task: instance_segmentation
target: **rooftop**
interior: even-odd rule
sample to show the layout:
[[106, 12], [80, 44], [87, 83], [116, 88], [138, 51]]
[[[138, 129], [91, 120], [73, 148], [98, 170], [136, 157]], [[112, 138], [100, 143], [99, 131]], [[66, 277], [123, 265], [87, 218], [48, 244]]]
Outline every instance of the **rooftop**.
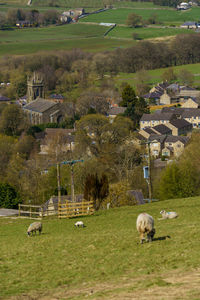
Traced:
[[40, 98], [38, 98], [38, 99], [31, 102], [27, 104], [23, 107], [23, 109], [27, 109], [28, 110], [37, 112], [42, 113], [46, 111], [52, 107], [58, 105], [53, 101], [47, 100]]

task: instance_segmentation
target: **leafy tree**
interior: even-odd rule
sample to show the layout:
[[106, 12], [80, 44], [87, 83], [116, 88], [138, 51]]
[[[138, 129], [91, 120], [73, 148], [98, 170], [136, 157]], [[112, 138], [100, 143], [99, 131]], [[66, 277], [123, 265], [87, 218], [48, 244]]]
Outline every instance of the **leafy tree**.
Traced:
[[132, 13], [128, 15], [126, 22], [127, 25], [131, 27], [137, 27], [142, 25], [143, 24], [142, 19], [142, 17], [134, 13]]
[[3, 136], [5, 135], [0, 135], [0, 176], [1, 180], [5, 177], [5, 173], [9, 162], [12, 155], [13, 154], [16, 141], [13, 137]]
[[172, 82], [177, 79], [177, 75], [175, 73], [173, 68], [171, 67], [169, 68], [167, 68], [163, 73], [161, 76], [163, 81]]
[[16, 105], [8, 105], [3, 111], [1, 115], [0, 124], [0, 131], [5, 134], [9, 136], [16, 136], [20, 134], [26, 127], [27, 126], [26, 117], [25, 115], [20, 108]]
[[127, 190], [129, 190], [130, 189], [128, 184], [127, 183], [127, 182], [122, 181], [111, 185], [110, 185], [108, 198], [105, 199], [103, 204], [105, 205], [108, 203], [110, 203], [110, 207], [119, 207], [121, 206], [133, 204], [130, 200], [127, 195]]
[[104, 174], [103, 173], [100, 179], [99, 179], [97, 174], [93, 175], [94, 174], [88, 174], [85, 181], [84, 194], [84, 198], [89, 201], [93, 200], [95, 210], [99, 210], [100, 207], [105, 197], [106, 198], [107, 197], [109, 189], [109, 185], [107, 176]]
[[34, 150], [35, 140], [32, 136], [28, 135], [23, 135], [25, 136], [22, 136], [16, 145], [15, 148], [16, 153], [18, 153], [24, 157], [26, 159], [28, 159], [32, 151]]
[[77, 102], [76, 108], [77, 112], [81, 115], [85, 115], [89, 113], [98, 113], [103, 114], [105, 115], [108, 110], [109, 106], [109, 104], [106, 98], [102, 93], [93, 92], [87, 91], [89, 92], [82, 93]]
[[181, 69], [178, 74], [178, 79], [179, 77], [180, 82], [186, 85], [191, 86], [193, 84], [194, 80], [194, 76], [191, 72], [186, 69]]
[[0, 183], [0, 207], [7, 208], [18, 208], [18, 205], [21, 201], [19, 196], [16, 191], [10, 184], [6, 183]]

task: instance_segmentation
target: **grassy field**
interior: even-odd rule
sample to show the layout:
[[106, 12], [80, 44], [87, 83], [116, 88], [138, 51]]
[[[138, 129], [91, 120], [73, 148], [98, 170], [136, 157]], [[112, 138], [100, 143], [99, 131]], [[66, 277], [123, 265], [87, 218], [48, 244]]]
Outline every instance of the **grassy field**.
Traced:
[[[173, 274], [182, 275], [199, 267], [200, 259], [199, 254], [200, 248], [199, 241], [200, 229], [199, 225], [200, 203], [200, 197], [194, 198], [169, 200], [141, 206], [125, 207], [101, 211], [92, 216], [82, 218], [86, 226], [85, 228], [74, 228], [75, 219], [43, 219], [43, 230], [42, 236], [27, 237], [26, 230], [31, 221], [24, 219], [18, 219], [0, 218], [0, 241], [1, 245], [0, 260], [0, 287], [1, 299], [6, 299], [10, 296], [24, 294], [17, 299], [24, 299], [28, 292], [30, 296], [43, 295], [50, 299], [127, 299], [121, 295], [129, 293], [129, 299], [144, 299], [131, 297], [131, 294], [143, 293], [144, 288], [167, 288], [170, 295], [170, 289], [177, 288], [172, 281]], [[155, 240], [151, 243], [139, 244], [139, 237], [135, 228], [136, 216], [145, 210], [155, 218], [155, 225], [156, 231]], [[179, 218], [172, 220], [158, 221], [160, 209], [178, 211]], [[161, 297], [157, 299], [169, 299]], [[187, 299], [183, 297], [175, 299]], [[117, 298], [111, 297], [116, 294]], [[70, 295], [70, 291], [75, 293]]]
[[130, 13], [135, 13], [141, 16], [145, 20], [146, 20], [153, 14], [157, 14], [158, 18], [159, 21], [165, 24], [172, 24], [179, 25], [184, 22], [187, 21], [199, 21], [200, 7], [196, 7], [186, 11], [177, 11], [174, 9], [167, 8], [165, 9], [154, 9], [156, 10], [148, 9], [139, 9], [141, 8], [133, 9], [123, 8], [108, 10], [104, 12], [97, 14], [90, 15], [82, 19], [81, 21], [86, 22], [96, 22], [94, 23], [106, 22], [110, 23], [110, 22], [118, 24], [125, 24], [127, 18]]
[[112, 40], [104, 39], [103, 35], [108, 29], [108, 27], [101, 26], [97, 25], [79, 24], [69, 24], [71, 25], [56, 26], [37, 28], [22, 29], [8, 30], [0, 31], [0, 55], [11, 54], [25, 54], [34, 53], [40, 51], [68, 50], [70, 50], [74, 48], [78, 48], [89, 51], [96, 51], [113, 50], [117, 47], [128, 47], [133, 45], [134, 41], [128, 41]]
[[194, 31], [185, 29], [169, 28], [133, 28], [117, 26], [112, 30], [111, 30], [107, 36], [107, 37], [122, 38], [128, 38], [133, 39], [133, 33], [137, 33], [138, 37], [138, 39], [142, 39], [155, 38], [169, 36], [174, 36], [178, 34], [185, 33], [191, 33]]
[[[192, 73], [193, 75], [194, 73], [194, 85], [196, 86], [200, 86], [200, 64], [198, 63], [196, 64], [191, 64], [173, 67], [174, 70], [176, 74], [182, 69], [186, 69]], [[131, 86], [135, 87], [136, 83], [136, 74], [134, 73], [119, 73], [114, 79], [117, 87], [118, 86], [119, 87], [120, 86], [122, 82], [126, 82], [130, 84]], [[167, 68], [160, 68], [162, 69], [148, 70], [147, 73], [149, 76], [149, 80], [147, 83], [153, 86], [154, 85], [162, 81], [162, 75]]]

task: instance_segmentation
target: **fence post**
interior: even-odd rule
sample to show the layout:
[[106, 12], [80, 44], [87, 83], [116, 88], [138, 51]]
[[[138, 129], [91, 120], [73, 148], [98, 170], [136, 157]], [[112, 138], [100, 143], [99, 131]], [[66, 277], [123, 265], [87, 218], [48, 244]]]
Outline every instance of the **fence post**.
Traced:
[[30, 207], [30, 219], [31, 217], [31, 205]]
[[19, 213], [19, 217], [20, 215], [20, 208], [21, 208], [19, 203], [18, 207]]

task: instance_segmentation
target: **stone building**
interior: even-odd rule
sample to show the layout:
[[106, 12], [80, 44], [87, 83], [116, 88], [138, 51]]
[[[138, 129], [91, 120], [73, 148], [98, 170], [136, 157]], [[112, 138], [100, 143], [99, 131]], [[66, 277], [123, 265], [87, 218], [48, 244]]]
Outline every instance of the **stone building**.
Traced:
[[62, 119], [62, 114], [60, 108], [60, 104], [53, 101], [52, 101], [39, 98], [29, 103], [24, 106], [23, 107], [24, 112], [28, 115], [28, 118], [31, 124], [35, 125], [39, 124], [48, 123], [59, 123]]
[[44, 98], [44, 81], [42, 77], [34, 72], [33, 76], [28, 78], [27, 81], [27, 101], [28, 103], [33, 101], [37, 99], [38, 97], [43, 98]]

